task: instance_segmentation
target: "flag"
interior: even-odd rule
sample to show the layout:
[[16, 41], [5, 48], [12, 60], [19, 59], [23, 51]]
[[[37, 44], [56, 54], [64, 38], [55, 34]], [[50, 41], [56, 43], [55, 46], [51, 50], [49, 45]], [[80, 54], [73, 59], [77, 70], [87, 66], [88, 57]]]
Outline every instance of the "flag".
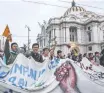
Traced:
[[[8, 37], [11, 33], [10, 34], [10, 30], [8, 26], [9, 25], [7, 25], [2, 35], [3, 36]], [[10, 40], [8, 41], [12, 42], [12, 37], [10, 35]]]

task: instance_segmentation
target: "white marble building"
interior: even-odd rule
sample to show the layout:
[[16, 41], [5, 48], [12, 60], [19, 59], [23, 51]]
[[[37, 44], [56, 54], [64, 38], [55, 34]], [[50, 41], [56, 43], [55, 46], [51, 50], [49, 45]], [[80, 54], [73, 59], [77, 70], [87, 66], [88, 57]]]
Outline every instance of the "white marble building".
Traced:
[[[74, 1], [72, 3], [72, 7], [67, 10], [64, 14], [63, 16], [56, 18], [50, 18], [50, 20], [46, 23], [45, 21], [43, 25], [41, 25], [41, 32], [37, 37], [37, 41], [40, 45], [41, 49], [45, 47], [51, 47], [53, 43], [52, 39], [56, 37], [57, 44], [56, 51], [59, 49], [61, 49], [62, 50], [64, 54], [66, 54], [68, 53], [68, 49], [66, 45], [69, 44], [70, 41], [75, 42], [77, 43], [80, 49], [80, 53], [84, 53], [93, 52], [93, 53], [97, 51], [99, 52], [103, 49], [104, 45], [104, 16], [102, 15], [100, 15], [90, 11], [88, 11], [82, 7], [78, 6], [77, 7]], [[50, 41], [52, 42], [49, 42]]]

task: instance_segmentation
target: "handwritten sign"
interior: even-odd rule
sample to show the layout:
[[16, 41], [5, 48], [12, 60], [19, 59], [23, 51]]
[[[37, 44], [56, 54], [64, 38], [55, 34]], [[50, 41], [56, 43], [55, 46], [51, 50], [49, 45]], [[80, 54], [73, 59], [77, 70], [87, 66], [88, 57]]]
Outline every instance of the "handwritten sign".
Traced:
[[[24, 89], [22, 88], [26, 89], [30, 88], [34, 86], [34, 90], [35, 88], [46, 87], [44, 86], [49, 85], [49, 82], [51, 82], [53, 80], [52, 76], [49, 80], [48, 82], [47, 79], [48, 81], [48, 77], [50, 77], [52, 75], [54, 75], [54, 72], [57, 67], [59, 62], [56, 58], [54, 59], [50, 62], [39, 63], [34, 60], [33, 58], [29, 59], [24, 56], [25, 55], [19, 54], [16, 59], [12, 67], [8, 73], [7, 72], [4, 79], [3, 77], [3, 82], [7, 83], [14, 86], [19, 87], [22, 89]], [[2, 73], [1, 74], [2, 76]]]
[[[63, 93], [63, 91], [65, 87], [69, 88], [70, 84], [69, 82], [64, 84], [66, 85], [64, 86], [63, 87], [63, 88], [59, 87], [61, 81], [57, 81], [55, 75], [54, 77], [54, 72], [57, 71], [56, 69], [61, 67], [62, 69], [62, 71], [66, 71], [66, 69], [67, 68], [63, 68], [62, 64], [66, 62], [71, 64], [70, 65], [75, 71], [76, 76], [77, 80], [75, 83], [76, 84], [75, 87], [77, 88], [74, 88], [79, 90], [75, 90], [76, 92], [74, 93], [76, 93], [79, 91], [82, 93], [97, 93], [104, 92], [104, 68], [99, 67], [101, 66], [96, 66], [94, 65], [86, 59], [82, 60], [82, 62], [78, 64], [73, 61], [69, 59], [64, 59], [58, 60], [60, 59], [55, 58], [51, 61], [46, 61], [43, 63], [39, 63], [35, 61], [34, 60], [33, 58], [29, 59], [24, 56], [25, 55], [19, 54], [16, 59], [12, 67], [9, 71], [5, 73], [5, 70], [0, 71], [0, 90], [2, 90], [2, 93], [12, 93], [10, 92], [19, 93], [56, 93], [58, 92]], [[64, 79], [68, 81], [68, 79], [71, 80], [72, 77], [73, 79], [73, 76], [71, 76], [70, 70], [67, 70], [69, 77], [70, 78], [66, 79]], [[64, 78], [63, 72], [59, 72], [61, 73], [57, 76], [61, 76], [59, 75], [62, 74]], [[83, 85], [84, 84], [86, 85]]]

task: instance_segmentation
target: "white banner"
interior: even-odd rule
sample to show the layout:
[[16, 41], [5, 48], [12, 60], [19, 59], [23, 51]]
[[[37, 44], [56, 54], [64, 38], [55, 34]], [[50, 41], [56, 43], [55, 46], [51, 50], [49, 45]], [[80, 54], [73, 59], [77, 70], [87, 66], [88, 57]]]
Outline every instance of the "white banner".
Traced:
[[29, 59], [24, 56], [25, 55], [19, 54], [16, 59], [14, 63], [9, 70], [8, 67], [1, 64], [0, 69], [1, 67], [0, 74], [0, 93], [40, 93], [104, 93], [104, 68], [99, 65], [93, 64], [88, 60], [89, 59], [84, 58], [81, 63], [75, 62], [69, 59], [64, 59], [58, 60], [60, 59], [55, 58], [51, 61], [49, 60], [45, 60], [45, 62], [41, 63], [34, 61], [34, 59], [32, 57]]
[[[26, 58], [24, 55], [20, 54], [19, 54], [16, 59], [12, 67], [7, 73], [6, 75], [4, 74], [3, 76], [4, 71], [3, 74], [1, 70], [0, 74], [1, 72], [2, 73], [1, 76], [0, 75], [1, 79], [0, 81], [3, 83], [14, 86], [21, 88], [19, 89], [24, 89], [30, 91], [38, 91], [38, 90], [42, 91], [42, 93], [45, 92], [44, 93], [48, 92], [52, 90], [56, 87], [58, 86], [59, 82], [57, 82], [54, 75], [55, 70], [59, 65], [60, 67], [60, 63], [58, 63], [62, 61], [51, 61], [50, 63], [50, 60], [46, 60], [45, 62], [41, 63], [34, 61], [34, 60], [31, 56], [31, 59]], [[53, 89], [49, 87], [48, 89], [45, 89], [48, 86], [53, 83], [54, 82], [55, 82], [53, 88]], [[43, 91], [43, 87], [45, 90]]]

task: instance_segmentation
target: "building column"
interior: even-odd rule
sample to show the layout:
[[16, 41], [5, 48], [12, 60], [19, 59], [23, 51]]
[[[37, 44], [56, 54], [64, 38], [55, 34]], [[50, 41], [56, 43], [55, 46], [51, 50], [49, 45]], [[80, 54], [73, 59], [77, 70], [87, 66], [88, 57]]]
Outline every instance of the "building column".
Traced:
[[77, 29], [74, 29], [74, 41], [77, 42], [77, 36], [78, 38], [77, 33]]
[[68, 44], [70, 41], [70, 32], [68, 27], [67, 26], [66, 31], [67, 35], [66, 33], [66, 40]]
[[79, 43], [83, 42], [82, 41], [81, 31], [80, 28], [77, 28], [77, 42]]
[[92, 37], [91, 37], [93, 41], [94, 42], [99, 43], [99, 35], [98, 30], [97, 23], [94, 23], [92, 29]]
[[58, 28], [57, 27], [55, 33], [57, 44], [61, 43], [60, 42], [60, 32]]
[[60, 32], [60, 44], [63, 44], [64, 42], [64, 31], [61, 25]]
[[66, 28], [65, 27], [61, 30], [63, 31], [62, 38], [64, 42], [62, 43], [66, 43], [67, 39], [66, 35], [67, 33], [66, 32]]

